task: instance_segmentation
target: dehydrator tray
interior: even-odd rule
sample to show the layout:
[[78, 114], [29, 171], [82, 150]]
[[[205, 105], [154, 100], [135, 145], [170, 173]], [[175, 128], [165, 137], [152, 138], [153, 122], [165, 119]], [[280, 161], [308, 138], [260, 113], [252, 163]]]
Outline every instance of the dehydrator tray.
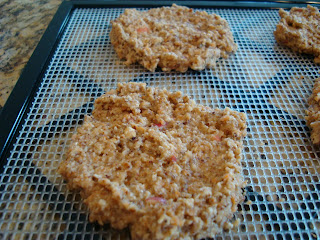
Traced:
[[320, 66], [314, 64], [312, 57], [295, 53], [277, 44], [272, 34], [279, 19], [278, 7], [291, 8], [291, 4], [264, 2], [237, 2], [237, 7], [230, 8], [233, 3], [214, 1], [193, 1], [177, 3], [220, 15], [228, 21], [239, 48], [237, 52], [229, 58], [220, 60], [215, 68], [201, 71], [189, 71], [185, 73], [156, 71], [150, 73], [139, 65], [125, 66], [116, 56], [109, 39], [110, 21], [120, 15], [126, 6], [137, 7], [142, 10], [170, 2], [108, 2], [63, 2], [34, 53], [1, 114], [1, 152], [0, 239], [129, 239], [128, 230], [119, 231], [112, 229], [107, 225], [101, 226], [88, 222], [88, 212], [79, 195], [68, 190], [65, 183], [55, 169], [64, 158], [72, 135], [83, 121], [85, 114], [91, 114], [94, 99], [122, 82], [145, 82], [149, 86], [164, 87], [171, 91], [179, 90], [193, 98], [197, 102], [211, 107], [228, 108], [247, 113], [248, 132], [243, 153], [243, 173], [248, 182], [246, 190], [246, 201], [238, 207], [237, 217], [241, 220], [240, 226], [231, 231], [222, 233], [214, 239], [320, 239], [320, 149], [311, 143], [309, 130], [304, 119], [308, 98], [311, 93], [314, 79], [320, 76]]

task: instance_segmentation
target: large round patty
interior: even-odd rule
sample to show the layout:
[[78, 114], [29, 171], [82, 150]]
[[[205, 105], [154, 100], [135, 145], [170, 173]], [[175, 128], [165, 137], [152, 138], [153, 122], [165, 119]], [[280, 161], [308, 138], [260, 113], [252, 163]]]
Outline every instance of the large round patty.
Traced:
[[117, 89], [111, 91], [96, 99], [92, 116], [87, 116], [83, 124], [74, 136], [65, 161], [61, 163], [59, 170], [71, 188], [80, 190], [90, 211], [90, 220], [101, 224], [110, 223], [114, 228], [121, 229], [129, 226], [133, 239], [198, 239], [216, 234], [225, 227], [237, 208], [237, 204], [243, 200], [243, 188], [245, 184], [242, 174], [241, 159], [242, 141], [246, 133], [246, 117], [244, 113], [233, 111], [228, 108], [223, 110], [210, 108], [197, 104], [179, 92], [169, 92], [165, 89], [148, 88], [142, 83], [119, 84]]

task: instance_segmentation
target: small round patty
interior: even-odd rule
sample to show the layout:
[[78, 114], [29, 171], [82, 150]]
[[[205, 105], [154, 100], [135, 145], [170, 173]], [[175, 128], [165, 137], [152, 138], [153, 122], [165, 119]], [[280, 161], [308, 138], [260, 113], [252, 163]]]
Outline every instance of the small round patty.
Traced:
[[207, 67], [211, 68], [215, 66], [218, 59], [222, 57], [227, 58], [229, 53], [237, 51], [237, 45], [234, 41], [230, 28], [226, 20], [215, 14], [209, 14], [204, 11], [194, 11], [190, 8], [174, 5], [167, 7], [155, 8], [144, 12], [133, 9], [127, 9], [116, 19], [112, 23], [112, 29], [110, 33], [110, 39], [119, 57], [126, 60], [125, 64], [129, 65], [137, 62], [144, 66], [147, 70], [154, 71], [158, 66], [164, 71], [176, 70], [184, 73], [189, 68], [196, 70], [202, 70]]
[[80, 190], [90, 211], [90, 221], [96, 221], [100, 224], [110, 223], [114, 228], [121, 229], [129, 226], [132, 239], [199, 239], [205, 237], [211, 237], [230, 224], [230, 220], [237, 209], [237, 204], [244, 200], [242, 188], [246, 185], [242, 175], [241, 154], [243, 146], [243, 139], [246, 134], [246, 114], [228, 109], [220, 110], [199, 105], [179, 92], [169, 92], [165, 89], [149, 88], [143, 83], [118, 84], [118, 89], [111, 91], [96, 99], [92, 116], [86, 116], [84, 123], [73, 137], [65, 161], [60, 164], [59, 171], [66, 180], [70, 188]]
[[290, 48], [294, 51], [301, 53], [309, 54], [314, 56], [314, 62], [320, 64], [320, 14], [318, 8], [308, 5], [307, 8], [301, 8], [295, 7], [291, 8], [290, 12], [285, 11], [282, 9], [279, 10], [279, 14], [281, 18], [279, 22], [276, 27], [276, 31], [274, 31], [274, 35], [276, 40], [279, 44]]

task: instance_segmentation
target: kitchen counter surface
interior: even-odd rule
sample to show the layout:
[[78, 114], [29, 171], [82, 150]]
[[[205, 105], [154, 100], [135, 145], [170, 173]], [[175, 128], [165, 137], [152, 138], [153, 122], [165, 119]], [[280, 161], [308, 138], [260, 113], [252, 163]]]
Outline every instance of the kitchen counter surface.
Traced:
[[2, 0], [0, 3], [0, 110], [1, 110], [14, 87], [25, 65], [28, 61], [43, 34], [55, 13], [62, 1], [63, 0], [36, 0], [32, 1], [24, 0]]

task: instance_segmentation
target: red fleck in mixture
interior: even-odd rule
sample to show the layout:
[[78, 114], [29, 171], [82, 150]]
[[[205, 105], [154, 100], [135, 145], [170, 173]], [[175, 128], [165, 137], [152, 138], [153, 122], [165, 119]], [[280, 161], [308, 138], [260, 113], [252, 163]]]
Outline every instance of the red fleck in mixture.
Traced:
[[[96, 99], [92, 116], [86, 116], [84, 123], [73, 137], [65, 161], [60, 164], [59, 171], [67, 181], [70, 188], [80, 190], [85, 202], [90, 210], [90, 221], [97, 221], [100, 225], [110, 223], [114, 228], [121, 229], [129, 226], [132, 239], [199, 239], [213, 236], [227, 226], [230, 226], [230, 221], [239, 203], [243, 201], [242, 188], [246, 185], [242, 175], [241, 159], [242, 143], [246, 133], [246, 115], [227, 108], [223, 110], [210, 108], [198, 104], [180, 92], [169, 92], [165, 89], [148, 88], [142, 83], [129, 83], [119, 84], [117, 89], [111, 91]], [[163, 127], [159, 128], [153, 123], [163, 123]]]

